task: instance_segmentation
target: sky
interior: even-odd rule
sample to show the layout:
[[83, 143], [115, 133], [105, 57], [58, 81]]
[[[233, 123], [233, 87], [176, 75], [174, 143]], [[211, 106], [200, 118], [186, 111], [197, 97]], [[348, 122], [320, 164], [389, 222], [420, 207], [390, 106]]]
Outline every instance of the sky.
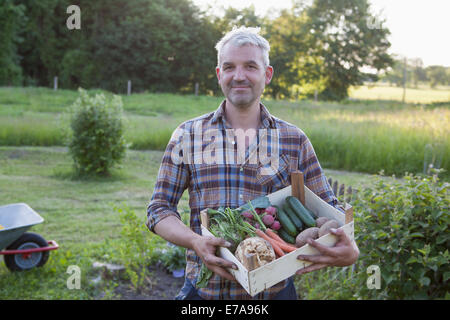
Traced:
[[[431, 65], [441, 65], [450, 67], [450, 0], [369, 0], [373, 8], [373, 13], [379, 14], [386, 22], [385, 24], [392, 34], [388, 37], [391, 43], [390, 53], [396, 54], [410, 58], [421, 58], [425, 67]], [[201, 8], [205, 8], [209, 5], [240, 8], [244, 8], [253, 4], [258, 15], [264, 15], [268, 12], [274, 11], [274, 3], [276, 3], [276, 9], [291, 8], [291, 0], [192, 0], [195, 4]]]

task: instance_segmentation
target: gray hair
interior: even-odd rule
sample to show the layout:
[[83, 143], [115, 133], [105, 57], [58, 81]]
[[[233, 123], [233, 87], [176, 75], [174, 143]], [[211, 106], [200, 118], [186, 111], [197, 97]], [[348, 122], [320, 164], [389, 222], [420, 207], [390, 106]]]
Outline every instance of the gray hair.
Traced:
[[264, 66], [267, 68], [269, 65], [269, 56], [270, 46], [268, 41], [263, 37], [259, 33], [261, 28], [243, 27], [238, 28], [234, 27], [232, 31], [228, 32], [215, 46], [218, 52], [217, 61], [220, 68], [220, 59], [222, 48], [229, 42], [238, 47], [246, 45], [253, 45], [258, 47], [263, 51]]

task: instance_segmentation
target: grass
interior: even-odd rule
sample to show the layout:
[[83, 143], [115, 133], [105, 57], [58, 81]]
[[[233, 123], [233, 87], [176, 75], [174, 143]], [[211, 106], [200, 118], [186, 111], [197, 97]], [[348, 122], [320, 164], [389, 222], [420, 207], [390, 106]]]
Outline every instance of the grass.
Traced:
[[[48, 240], [56, 240], [61, 248], [50, 253], [50, 259], [44, 267], [21, 273], [11, 273], [0, 260], [0, 282], [2, 286], [0, 293], [0, 299], [93, 299], [99, 297], [102, 292], [110, 292], [105, 298], [111, 298], [111, 288], [104, 284], [95, 284], [91, 281], [99, 275], [91, 266], [96, 261], [115, 263], [120, 251], [123, 240], [120, 234], [122, 227], [120, 217], [114, 208], [126, 206], [135, 211], [138, 218], [144, 223], [146, 216], [146, 208], [152, 192], [162, 156], [161, 151], [129, 151], [122, 169], [116, 169], [111, 178], [99, 180], [77, 180], [72, 178], [72, 161], [65, 148], [55, 147], [0, 147], [0, 191], [2, 195], [2, 204], [25, 202], [35, 210], [45, 219], [44, 223], [33, 227], [30, 231], [39, 233]], [[355, 186], [370, 183], [370, 176], [363, 174], [325, 170], [327, 176], [347, 185]], [[69, 290], [66, 285], [69, 277], [67, 270], [70, 265], [78, 265], [82, 273], [81, 290]], [[188, 211], [188, 195], [185, 191], [178, 207], [180, 212]], [[154, 237], [149, 231], [147, 237]]]
[[[0, 299], [20, 299], [25, 298], [46, 299], [49, 295], [53, 299], [63, 298], [72, 299], [94, 298], [98, 289], [89, 282], [94, 276], [92, 266], [93, 261], [103, 261], [105, 254], [114, 257], [113, 253], [119, 246], [121, 225], [119, 216], [113, 207], [126, 205], [135, 212], [144, 224], [146, 215], [146, 205], [150, 197], [162, 156], [161, 152], [130, 152], [125, 162], [126, 166], [121, 170], [116, 170], [111, 178], [104, 180], [72, 180], [72, 161], [64, 148], [27, 147], [23, 148], [9, 147], [0, 147], [0, 188], [2, 196], [2, 204], [25, 202], [44, 217], [45, 222], [32, 228], [30, 231], [39, 233], [49, 240], [54, 238], [62, 248], [51, 253], [49, 261], [45, 267], [31, 272], [12, 274], [7, 270], [3, 262], [0, 263], [0, 282], [2, 286], [0, 293]], [[66, 283], [69, 276], [66, 272], [69, 265], [79, 265], [83, 273], [82, 290], [67, 290]], [[180, 203], [180, 208], [187, 208], [187, 201], [184, 197]], [[109, 250], [104, 246], [106, 239], [113, 245]]]
[[[384, 100], [403, 101], [403, 87], [394, 87], [382, 85], [377, 85], [371, 86], [365, 85], [352, 88], [351, 89], [349, 94], [351, 98], [367, 100]], [[423, 87], [419, 86], [416, 88], [407, 87], [405, 94], [405, 102], [410, 103], [416, 103], [427, 104], [435, 102], [446, 102], [450, 101], [450, 88], [448, 87], [438, 88], [432, 89], [428, 87]]]

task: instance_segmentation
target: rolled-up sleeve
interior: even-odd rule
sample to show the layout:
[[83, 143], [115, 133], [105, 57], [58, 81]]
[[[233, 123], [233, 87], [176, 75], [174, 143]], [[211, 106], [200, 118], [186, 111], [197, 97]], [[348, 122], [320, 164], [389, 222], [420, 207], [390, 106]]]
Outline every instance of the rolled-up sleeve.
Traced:
[[184, 131], [182, 127], [178, 127], [174, 132], [168, 144], [163, 156], [157, 179], [151, 199], [147, 209], [147, 220], [146, 224], [150, 231], [154, 232], [155, 225], [163, 219], [169, 216], [175, 216], [180, 219], [180, 215], [177, 210], [177, 206], [180, 199], [188, 184], [189, 170], [188, 166], [182, 160], [182, 146], [183, 136], [182, 132]]

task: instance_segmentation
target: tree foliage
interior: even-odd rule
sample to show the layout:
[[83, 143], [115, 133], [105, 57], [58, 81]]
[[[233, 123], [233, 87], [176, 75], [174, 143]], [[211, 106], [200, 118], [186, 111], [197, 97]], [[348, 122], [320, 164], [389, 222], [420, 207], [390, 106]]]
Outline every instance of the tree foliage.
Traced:
[[0, 56], [0, 85], [17, 85], [21, 83], [22, 77], [22, 71], [20, 67], [20, 58], [17, 52], [17, 46], [24, 40], [19, 36], [19, 32], [24, 23], [26, 18], [24, 14], [24, 6], [15, 4], [12, 0], [5, 0], [0, 6]]
[[[104, 89], [119, 93], [126, 92], [128, 79], [132, 81], [133, 92], [148, 91], [183, 92], [194, 92], [195, 83], [199, 83], [200, 93], [221, 93], [215, 76], [216, 57], [215, 44], [224, 34], [235, 26], [259, 26], [271, 45], [270, 59], [275, 71], [274, 78], [266, 93], [276, 98], [303, 98], [318, 94], [321, 98], [338, 100], [346, 97], [349, 86], [359, 84], [364, 80], [377, 78], [362, 71], [365, 66], [380, 71], [390, 65], [391, 59], [386, 52], [389, 45], [387, 38], [389, 32], [381, 23], [375, 27], [372, 22], [376, 17], [372, 14], [367, 0], [334, 0], [294, 1], [291, 9], [282, 11], [279, 15], [259, 17], [252, 6], [242, 9], [226, 8], [222, 17], [202, 11], [189, 0], [98, 0], [94, 1], [86, 0], [5, 0], [0, 3], [0, 15], [5, 16], [7, 22], [2, 27], [2, 62], [5, 66], [0, 79], [3, 83], [19, 82], [25, 85], [49, 86], [56, 75], [60, 80], [60, 87], [75, 89], [79, 87]], [[75, 4], [81, 8], [81, 30], [70, 30], [65, 26], [69, 15], [66, 11], [68, 6]]]

